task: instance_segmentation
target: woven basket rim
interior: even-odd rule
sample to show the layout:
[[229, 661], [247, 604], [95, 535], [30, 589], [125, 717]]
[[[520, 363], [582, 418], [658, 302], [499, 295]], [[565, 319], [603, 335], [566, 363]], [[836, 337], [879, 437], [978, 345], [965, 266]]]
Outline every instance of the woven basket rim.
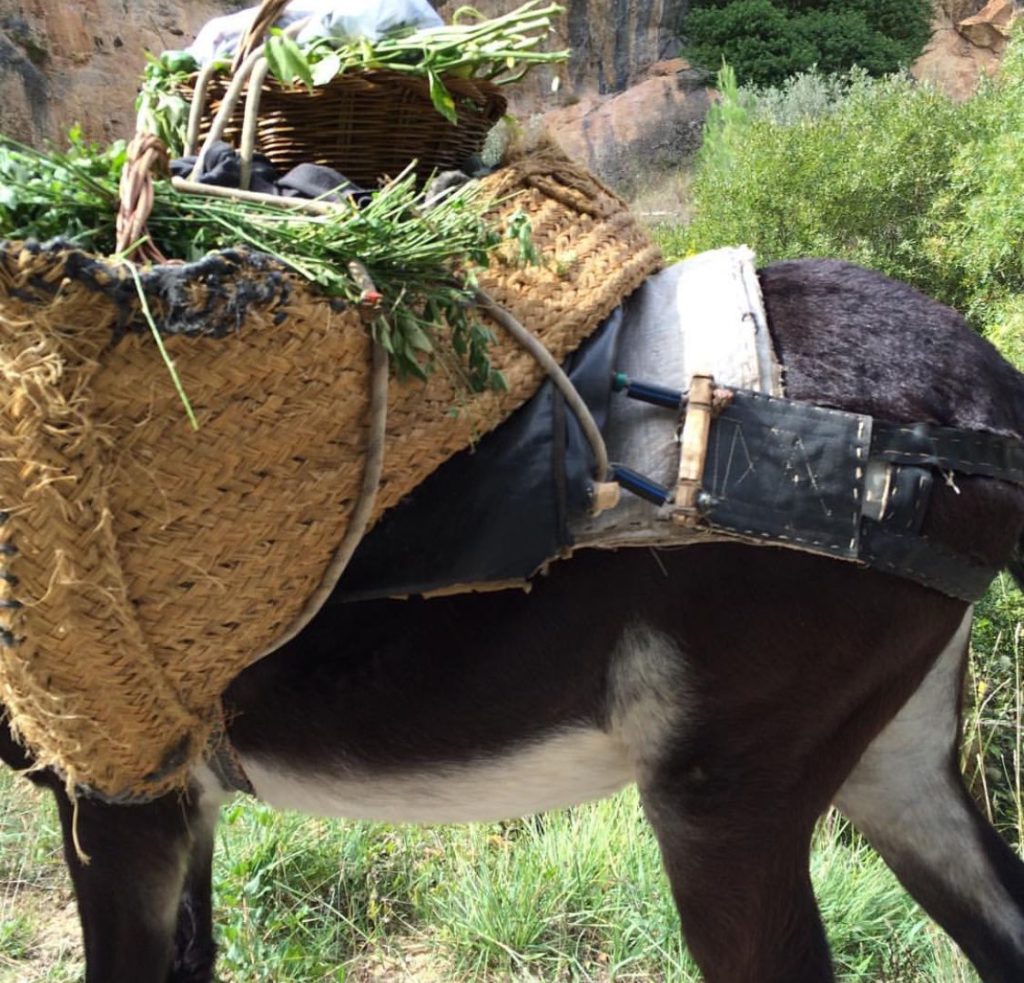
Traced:
[[[326, 83], [309, 88], [302, 84], [287, 85], [269, 73], [262, 82], [262, 89], [284, 96], [292, 96], [298, 99], [316, 98], [333, 88], [342, 88], [354, 85], [375, 85], [400, 87], [413, 90], [430, 90], [428, 77], [389, 69], [369, 69], [358, 67], [340, 73]], [[441, 72], [440, 79], [453, 95], [466, 99], [474, 99], [481, 104], [481, 109], [500, 105], [500, 110], [495, 117], [495, 122], [505, 111], [508, 102], [499, 85], [486, 79], [472, 77], [468, 78]], [[229, 84], [231, 77], [230, 69], [225, 63], [225, 67], [214, 72], [210, 82]], [[193, 93], [200, 74], [197, 70], [189, 76], [186, 82], [178, 86], [179, 90], [188, 93]]]
[[[153, 322], [162, 336], [221, 338], [238, 332], [249, 309], [269, 309], [286, 302], [297, 291], [328, 304], [334, 299], [313, 282], [306, 279], [275, 256], [241, 245], [213, 250], [196, 260], [155, 264], [138, 269], [138, 278], [149, 305], [159, 305]], [[110, 300], [121, 312], [117, 337], [127, 333], [153, 330], [141, 311], [136, 283], [129, 266], [58, 237], [44, 242], [36, 240], [0, 240], [0, 267], [38, 264], [39, 270], [32, 282], [37, 301], [56, 298], [66, 280], [80, 283]], [[218, 315], [202, 304], [194, 308], [187, 298], [188, 287], [216, 284], [216, 293], [230, 299], [234, 284], [258, 282], [260, 290], [234, 293], [239, 298]], [[0, 283], [0, 301], [9, 295], [6, 287]]]

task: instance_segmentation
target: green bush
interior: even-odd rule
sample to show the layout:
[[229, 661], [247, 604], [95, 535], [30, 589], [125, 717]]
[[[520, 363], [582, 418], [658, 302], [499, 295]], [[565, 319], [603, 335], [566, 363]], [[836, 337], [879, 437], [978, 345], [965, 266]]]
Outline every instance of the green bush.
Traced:
[[723, 61], [733, 66], [742, 82], [753, 84], [776, 84], [792, 74], [816, 67], [825, 72], [839, 72], [858, 65], [874, 76], [891, 72], [911, 62], [920, 52], [929, 35], [931, 10], [929, 0], [724, 0], [699, 0], [692, 4], [685, 25], [688, 56], [697, 64], [716, 69]]
[[690, 252], [738, 242], [748, 243], [763, 261], [804, 256], [839, 256], [882, 270], [943, 298], [951, 294], [949, 275], [939, 258], [922, 247], [934, 226], [930, 211], [937, 196], [949, 186], [950, 167], [962, 144], [971, 140], [975, 127], [971, 113], [931, 89], [902, 78], [873, 79], [860, 70], [840, 78], [805, 74], [776, 89], [736, 89], [725, 72], [720, 77], [721, 103], [709, 117], [692, 187], [694, 219], [674, 244], [677, 251]]
[[932, 212], [933, 234], [925, 246], [932, 261], [946, 269], [955, 289], [955, 300], [988, 335], [999, 337], [1024, 369], [1024, 225], [1024, 196], [1020, 195], [1021, 148], [1024, 144], [1024, 31], [1018, 32], [1007, 53], [998, 79], [984, 87], [968, 108], [975, 120], [973, 132], [954, 155], [946, 188], [937, 196]]
[[678, 254], [745, 241], [765, 260], [824, 255], [850, 259], [905, 280], [965, 313], [1020, 369], [1024, 366], [1024, 196], [1018, 194], [1020, 149], [1024, 144], [1024, 28], [1011, 41], [1000, 74], [966, 104], [954, 104], [930, 87], [902, 77], [871, 78], [861, 69], [840, 76], [804, 71], [778, 87], [739, 87], [730, 68], [719, 75], [720, 100], [709, 114], [691, 190], [694, 217], [689, 228], [671, 234], [669, 248]]

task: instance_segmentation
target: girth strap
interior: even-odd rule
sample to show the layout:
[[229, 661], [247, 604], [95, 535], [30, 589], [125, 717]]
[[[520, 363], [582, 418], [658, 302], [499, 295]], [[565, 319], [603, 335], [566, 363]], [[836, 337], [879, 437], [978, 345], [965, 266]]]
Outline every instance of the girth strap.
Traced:
[[874, 420], [872, 432], [871, 456], [893, 463], [930, 466], [943, 470], [983, 476], [1024, 484], [1024, 444], [1017, 438], [984, 432], [963, 430], [922, 423], [906, 425]]

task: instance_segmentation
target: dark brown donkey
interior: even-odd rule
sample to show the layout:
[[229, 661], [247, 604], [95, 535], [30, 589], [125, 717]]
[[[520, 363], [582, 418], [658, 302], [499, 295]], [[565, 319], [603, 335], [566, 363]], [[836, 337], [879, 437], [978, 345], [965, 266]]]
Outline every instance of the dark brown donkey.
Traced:
[[[812, 825], [832, 801], [845, 811], [929, 913], [954, 937], [986, 981], [1024, 981], [1024, 867], [972, 805], [957, 771], [960, 695], [970, 616], [969, 605], [905, 579], [800, 552], [736, 543], [662, 551], [586, 552], [553, 567], [532, 592], [328, 605], [301, 637], [242, 674], [224, 694], [231, 739], [259, 797], [277, 805], [333, 815], [400, 820], [458, 821], [516, 815], [593, 798], [635, 781], [658, 837], [688, 946], [712, 983], [795, 983], [832, 980], [829, 953], [807, 870]], [[1024, 435], [1024, 380], [952, 312], [902, 285], [843, 263], [797, 262], [769, 266], [760, 273], [772, 332], [790, 397], [894, 421], [918, 421], [1012, 436]], [[76, 834], [93, 862], [80, 864], [71, 843], [72, 807], [59, 780], [45, 772], [33, 777], [57, 794], [85, 938], [89, 983], [162, 983], [213, 979], [210, 868], [216, 809], [226, 795], [204, 767], [189, 794], [131, 807], [80, 800]], [[1024, 491], [1014, 483], [950, 474], [933, 494], [923, 533], [974, 564], [1012, 566], [1024, 526]], [[16, 768], [30, 763], [4, 730], [3, 757]]]

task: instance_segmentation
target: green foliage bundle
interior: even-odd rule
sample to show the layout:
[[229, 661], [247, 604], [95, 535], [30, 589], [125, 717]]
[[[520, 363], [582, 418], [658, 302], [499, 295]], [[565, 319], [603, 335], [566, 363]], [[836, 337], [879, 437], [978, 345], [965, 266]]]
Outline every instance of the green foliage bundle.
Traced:
[[694, 62], [714, 69], [724, 61], [732, 66], [743, 83], [764, 85], [778, 83], [793, 74], [816, 66], [825, 73], [837, 73], [858, 65], [873, 76], [892, 72], [916, 59], [929, 35], [932, 4], [927, 0], [694, 0], [685, 23], [688, 55]]
[[[312, 215], [284, 207], [179, 193], [167, 181], [156, 182], [154, 206], [148, 224], [154, 243], [168, 256], [192, 261], [211, 251], [244, 245], [275, 257], [332, 296], [358, 302], [362, 288], [347, 273], [348, 261], [358, 259], [366, 268], [385, 301], [373, 331], [400, 371], [423, 378], [439, 356], [474, 390], [503, 387], [504, 381], [491, 367], [486, 351], [492, 336], [474, 314], [472, 269], [487, 266], [490, 252], [500, 241], [500, 232], [484, 222], [485, 203], [474, 181], [452, 191], [426, 209], [412, 173], [408, 172], [374, 193], [362, 208], [349, 201], [323, 215]], [[0, 136], [0, 239], [61, 238], [91, 252], [108, 256], [114, 251], [119, 179], [127, 155], [121, 141], [104, 149], [86, 144], [75, 131], [68, 152], [41, 153]], [[435, 343], [437, 325], [449, 324], [454, 358]], [[530, 233], [520, 228], [515, 233], [521, 242]]]

